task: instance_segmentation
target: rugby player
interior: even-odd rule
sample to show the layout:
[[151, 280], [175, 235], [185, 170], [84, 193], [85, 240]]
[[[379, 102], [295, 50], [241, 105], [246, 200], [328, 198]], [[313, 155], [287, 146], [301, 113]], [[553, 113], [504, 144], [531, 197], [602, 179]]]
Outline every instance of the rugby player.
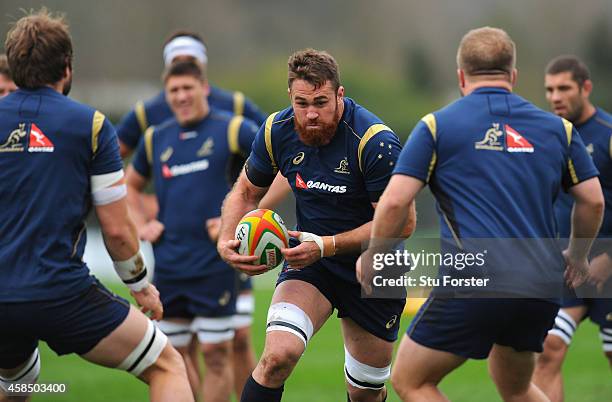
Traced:
[[0, 98], [1, 98], [15, 91], [17, 88], [15, 84], [12, 79], [8, 65], [8, 61], [7, 60], [6, 55], [2, 54], [0, 57]]
[[[593, 86], [588, 68], [581, 60], [574, 56], [560, 56], [550, 61], [545, 71], [545, 81], [546, 97], [554, 113], [572, 122], [578, 131], [600, 173], [600, 181], [606, 203], [604, 218], [598, 237], [604, 239], [612, 238], [612, 116], [600, 108], [594, 106], [589, 99]], [[549, 332], [544, 343], [544, 351], [538, 358], [533, 380], [547, 395], [553, 401], [563, 401], [563, 385], [561, 368], [575, 331], [580, 322], [588, 317], [599, 326], [604, 352], [612, 368], [612, 298], [579, 298], [574, 294], [564, 297], [553, 328]], [[609, 279], [612, 274], [612, 260], [610, 250], [593, 248], [589, 272], [590, 282], [601, 290], [610, 286]], [[555, 205], [555, 212], [560, 238], [568, 238], [570, 234], [570, 225], [573, 200], [568, 194], [561, 194]], [[602, 240], [607, 243], [609, 249], [610, 240]]]
[[[147, 281], [147, 269], [143, 262], [135, 227], [129, 216], [125, 198], [126, 190], [116, 134], [111, 124], [100, 112], [67, 98], [71, 86], [73, 48], [67, 25], [62, 18], [54, 16], [44, 9], [19, 19], [8, 33], [5, 46], [13, 78], [20, 89], [0, 101], [0, 179], [4, 185], [0, 195], [0, 257], [2, 261], [0, 274], [0, 400], [25, 400], [25, 396], [14, 395], [15, 385], [36, 383], [41, 365], [37, 344], [42, 339], [59, 355], [76, 353], [90, 362], [127, 371], [148, 384], [152, 401], [193, 401], [182, 360], [165, 336], [143, 313], [150, 312], [153, 319], [160, 320], [163, 312], [157, 289]], [[109, 291], [92, 276], [82, 259], [86, 241], [85, 221], [92, 204], [100, 223], [106, 247], [114, 263], [115, 269], [141, 307], [142, 312]]]
[[[211, 239], [205, 225], [206, 220], [220, 215], [222, 202], [230, 187], [224, 173], [233, 154], [248, 155], [258, 127], [243, 117], [211, 109], [207, 103], [208, 84], [200, 64], [193, 60], [183, 61], [178, 60], [169, 66], [164, 77], [166, 97], [175, 117], [147, 130], [127, 174], [130, 205], [136, 219], [142, 238], [152, 243], [156, 263], [154, 281], [160, 292], [166, 318], [158, 324], [185, 359], [194, 394], [200, 387], [205, 401], [229, 400], [233, 385], [232, 360], [232, 340], [235, 332], [233, 321], [236, 308], [237, 285], [235, 271], [220, 258], [216, 250], [215, 239]], [[158, 217], [148, 221], [139, 204], [140, 196], [150, 178], [154, 181], [155, 192], [160, 204]], [[194, 336], [198, 341], [206, 371], [201, 387], [195, 367], [196, 362], [191, 362], [189, 346]]]
[[[567, 263], [566, 277], [575, 286], [584, 280], [589, 249], [601, 221], [604, 202], [596, 170], [580, 138], [570, 122], [539, 109], [511, 92], [517, 76], [515, 45], [506, 32], [496, 28], [485, 27], [469, 31], [462, 39], [457, 54], [459, 88], [463, 97], [444, 108], [426, 116], [414, 128], [400, 156], [392, 177], [381, 199], [374, 218], [371, 245], [378, 239], [397, 237], [407, 214], [407, 208], [424, 185], [428, 184], [437, 200], [441, 217], [441, 237], [459, 243], [472, 238], [555, 238], [553, 203], [563, 182], [575, 199], [570, 246], [564, 253]], [[490, 375], [504, 401], [546, 401], [546, 396], [531, 382], [536, 352], [541, 352], [544, 339], [558, 311], [558, 304], [548, 299], [521, 298], [491, 299], [438, 297], [431, 295], [419, 311], [401, 342], [391, 378], [393, 386], [404, 401], [447, 401], [436, 385], [448, 374], [469, 359], [488, 359]], [[559, 267], [546, 267], [562, 278], [564, 264], [560, 250], [555, 250]], [[509, 295], [521, 295], [520, 289], [507, 289]]]
[[[242, 386], [255, 366], [256, 361], [254, 349], [252, 344], [250, 327], [255, 306], [251, 280], [247, 275], [238, 275], [240, 290], [236, 303], [237, 307], [234, 319], [235, 335], [233, 343], [234, 353], [235, 386], [237, 395], [241, 394]], [[117, 128], [120, 144], [121, 155], [125, 157], [131, 154], [138, 144], [148, 126], [159, 124], [174, 116], [162, 89], [157, 95], [150, 99], [138, 102], [132, 110], [122, 118]], [[202, 38], [195, 31], [179, 30], [171, 34], [164, 44], [163, 53], [164, 63], [166, 67], [176, 60], [195, 60], [202, 64], [202, 69], [206, 71], [208, 60], [207, 50]], [[228, 91], [209, 84], [208, 103], [211, 108], [224, 111], [236, 115], [241, 115], [258, 125], [262, 124], [266, 117], [251, 100], [238, 91]], [[231, 184], [236, 180], [244, 164], [244, 158], [238, 154], [232, 154], [226, 175]], [[158, 212], [157, 199], [145, 193], [142, 198], [148, 217], [153, 220]], [[211, 238], [215, 238], [218, 234], [220, 219], [212, 216], [206, 223]], [[192, 349], [194, 360], [197, 354], [197, 344], [193, 344]], [[276, 203], [282, 198], [282, 194], [275, 199], [269, 202]]]
[[[243, 391], [241, 400], [246, 402], [281, 401], [284, 384], [313, 336], [337, 308], [342, 325], [345, 351], [345, 375], [350, 401], [383, 401], [386, 397], [385, 381], [389, 378], [393, 343], [396, 339], [405, 299], [362, 299], [359, 285], [356, 279], [354, 265], [361, 249], [361, 242], [368, 239], [374, 208], [387, 183], [400, 150], [399, 139], [379, 118], [344, 95], [336, 61], [327, 52], [307, 49], [295, 53], [289, 58], [288, 89], [291, 106], [268, 117], [258, 133], [244, 171], [224, 203], [218, 249], [222, 257], [236, 268], [252, 276], [265, 272], [267, 267], [252, 265], [257, 257], [237, 255], [238, 240], [234, 240], [234, 231], [241, 217], [256, 207], [279, 171], [288, 180], [296, 199], [297, 231], [290, 231], [292, 248], [281, 249], [287, 263], [280, 274], [268, 313], [266, 339], [263, 355]], [[412, 233], [415, 221], [414, 209], [404, 234]]]

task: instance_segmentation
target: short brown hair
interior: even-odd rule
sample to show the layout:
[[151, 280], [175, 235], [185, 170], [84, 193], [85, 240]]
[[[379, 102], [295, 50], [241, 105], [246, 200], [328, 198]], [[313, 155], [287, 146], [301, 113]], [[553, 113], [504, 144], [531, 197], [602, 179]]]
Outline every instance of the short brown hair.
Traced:
[[7, 77], [12, 79], [11, 77], [10, 70], [8, 64], [7, 58], [5, 54], [0, 54], [0, 75], [4, 75]]
[[169, 78], [175, 76], [192, 76], [197, 79], [201, 81], [206, 81], [206, 75], [203, 67], [200, 63], [195, 60], [178, 60], [167, 67], [163, 75], [163, 80], [165, 84]]
[[339, 71], [338, 64], [330, 54], [324, 51], [320, 51], [313, 49], [306, 49], [298, 51], [291, 55], [288, 60], [288, 85], [290, 89], [294, 80], [299, 79], [303, 80], [311, 84], [316, 88], [322, 87], [328, 80], [332, 85], [336, 92], [340, 86]]
[[570, 72], [574, 81], [581, 87], [582, 87], [585, 81], [590, 80], [590, 72], [585, 63], [576, 56], [572, 55], [562, 55], [551, 60], [546, 67], [545, 74], [552, 75], [566, 72]]
[[510, 75], [515, 67], [516, 57], [516, 48], [514, 43], [508, 34], [502, 29], [490, 27], [481, 27], [470, 31], [464, 35], [460, 43], [457, 54], [457, 65], [467, 76], [487, 76], [505, 74]]
[[71, 68], [73, 52], [72, 43], [68, 27], [63, 15], [52, 15], [45, 7], [37, 12], [33, 12], [17, 21], [7, 34], [5, 46], [9, 67], [16, 85], [23, 88], [36, 88], [55, 83], [64, 78], [66, 67]]

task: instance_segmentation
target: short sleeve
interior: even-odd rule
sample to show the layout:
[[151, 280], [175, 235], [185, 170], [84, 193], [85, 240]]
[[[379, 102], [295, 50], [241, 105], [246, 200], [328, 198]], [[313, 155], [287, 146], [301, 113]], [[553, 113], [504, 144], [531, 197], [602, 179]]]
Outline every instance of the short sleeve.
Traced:
[[411, 176], [427, 183], [435, 166], [436, 159], [435, 146], [435, 134], [430, 127], [431, 124], [426, 123], [425, 118], [417, 124], [411, 133], [400, 155], [393, 174], [401, 174]]
[[118, 171], [124, 167], [119, 152], [119, 146], [115, 130], [111, 123], [101, 113], [96, 111], [93, 118], [92, 127], [92, 150], [93, 152], [90, 175], [98, 175], [110, 173]]
[[245, 102], [244, 116], [254, 122], [258, 126], [264, 123], [266, 116], [250, 99], [246, 99]]
[[258, 126], [252, 121], [246, 118], [242, 123], [240, 127], [238, 139], [240, 150], [243, 155], [248, 155], [251, 151], [253, 143], [258, 131]]
[[117, 127], [117, 135], [121, 142], [122, 142], [131, 149], [135, 149], [138, 145], [140, 139], [142, 135], [142, 132], [136, 115], [135, 108], [127, 114], [122, 118]]
[[568, 122], [564, 122], [566, 125], [566, 130], [571, 133], [568, 139], [569, 143], [569, 150], [567, 163], [563, 175], [563, 185], [566, 190], [573, 186], [590, 178], [597, 176], [599, 173], [592, 160], [579, 134], [573, 126], [567, 126]]
[[[135, 170], [142, 176], [148, 178], [151, 176], [151, 166], [148, 160], [146, 147], [145, 140], [144, 136], [143, 139], [139, 142], [135, 153], [131, 163]], [[152, 131], [151, 134], [152, 137]]]
[[274, 179], [278, 170], [277, 166], [274, 159], [272, 144], [272, 128], [274, 119], [277, 113], [274, 113], [268, 117], [263, 125], [259, 129], [252, 144], [251, 152], [246, 164], [246, 174], [250, 181], [256, 186], [265, 187], [270, 185]]
[[366, 189], [372, 202], [376, 202], [382, 194], [387, 185], [396, 163], [401, 150], [401, 146], [398, 137], [391, 131], [387, 130], [383, 130], [371, 138], [365, 145], [362, 151], [360, 161]]

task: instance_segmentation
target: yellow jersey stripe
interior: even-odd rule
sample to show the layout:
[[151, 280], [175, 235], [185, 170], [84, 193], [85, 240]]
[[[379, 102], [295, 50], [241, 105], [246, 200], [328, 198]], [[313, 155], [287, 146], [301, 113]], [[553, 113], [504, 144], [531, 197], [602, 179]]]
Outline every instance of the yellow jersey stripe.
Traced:
[[228, 143], [231, 154], [241, 154], [239, 143], [239, 130], [245, 117], [236, 115], [231, 120], [229, 124], [227, 133], [228, 137]]
[[431, 113], [425, 116], [421, 119], [428, 127], [431, 134], [435, 142], [436, 138], [436, 134], [437, 126], [435, 116]]
[[92, 151], [94, 155], [96, 154], [98, 147], [99, 138], [99, 134], [102, 128], [105, 118], [105, 116], [100, 112], [96, 110], [93, 115], [92, 128]]
[[278, 168], [274, 159], [272, 145], [272, 125], [276, 116], [279, 112], [275, 112], [269, 116], [266, 120], [265, 125], [265, 129], [264, 131], [266, 148], [272, 165], [275, 171], [279, 169]]
[[245, 98], [244, 94], [242, 92], [236, 91], [233, 95], [233, 103], [234, 115], [241, 116], [244, 114], [244, 110]]
[[563, 118], [562, 119], [565, 129], [568, 145], [572, 144], [571, 143], [573, 128], [573, 127], [572, 123], [567, 120]]
[[390, 128], [383, 124], [374, 124], [369, 127], [365, 133], [361, 138], [358, 148], [358, 159], [360, 170], [362, 170], [362, 156], [363, 150], [370, 139], [380, 132], [383, 131], [389, 131], [394, 132]]
[[428, 171], [426, 182], [429, 183], [430, 178], [435, 166], [437, 160], [437, 156], [435, 152], [435, 150], [432, 154], [432, 158], [431, 158], [429, 166]]
[[568, 167], [571, 179], [573, 184], [576, 184], [580, 181], [579, 180], [577, 176], [573, 162], [570, 158], [568, 161]]
[[147, 130], [147, 129], [149, 125], [148, 125], [144, 103], [143, 101], [138, 101], [135, 106], [135, 111], [136, 117], [142, 134], [143, 133]]
[[144, 137], [145, 145], [145, 149], [147, 160], [150, 166], [152, 166], [153, 162], [153, 138], [154, 128], [153, 126], [148, 128], [145, 132]]
[[610, 135], [609, 151], [610, 158], [612, 159], [612, 135]]

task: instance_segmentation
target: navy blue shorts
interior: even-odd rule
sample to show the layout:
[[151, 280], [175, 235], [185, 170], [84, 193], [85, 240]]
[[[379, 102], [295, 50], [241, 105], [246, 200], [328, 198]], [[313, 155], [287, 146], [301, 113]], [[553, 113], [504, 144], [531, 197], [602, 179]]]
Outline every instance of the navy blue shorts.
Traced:
[[238, 279], [238, 291], [240, 292], [249, 291], [253, 289], [252, 281], [251, 277], [246, 274], [242, 273], [237, 273]]
[[442, 298], [430, 296], [420, 309], [408, 329], [407, 334], [415, 343], [434, 349], [449, 352], [466, 358], [483, 359], [488, 357], [493, 344], [511, 347], [517, 351], [542, 352], [543, 342], [548, 332], [552, 327], [559, 308], [557, 304], [542, 300], [530, 299], [476, 299]]
[[88, 352], [122, 323], [126, 318], [129, 311], [129, 302], [107, 290], [103, 285], [96, 281], [87, 291], [61, 299], [45, 301], [10, 303], [0, 303], [0, 321], [2, 328], [0, 332], [0, 368], [13, 368], [23, 363], [33, 352], [37, 346], [39, 340], [45, 341], [58, 355], [73, 353], [84, 354]]
[[401, 315], [405, 305], [405, 299], [385, 299], [361, 298], [361, 286], [357, 283], [352, 283], [337, 276], [319, 264], [316, 263], [306, 268], [297, 270], [283, 268], [276, 285], [288, 280], [299, 280], [312, 284], [329, 300], [333, 308], [338, 309], [337, 318], [348, 317], [369, 333], [387, 341], [392, 342], [396, 340], [399, 329]]
[[164, 319], [171, 318], [179, 318], [192, 319], [196, 317], [224, 317], [234, 315], [236, 310], [236, 299], [238, 291], [238, 278], [233, 269], [229, 269], [223, 272], [201, 278], [174, 280], [155, 277], [154, 283], [160, 293], [160, 298], [164, 308]]

